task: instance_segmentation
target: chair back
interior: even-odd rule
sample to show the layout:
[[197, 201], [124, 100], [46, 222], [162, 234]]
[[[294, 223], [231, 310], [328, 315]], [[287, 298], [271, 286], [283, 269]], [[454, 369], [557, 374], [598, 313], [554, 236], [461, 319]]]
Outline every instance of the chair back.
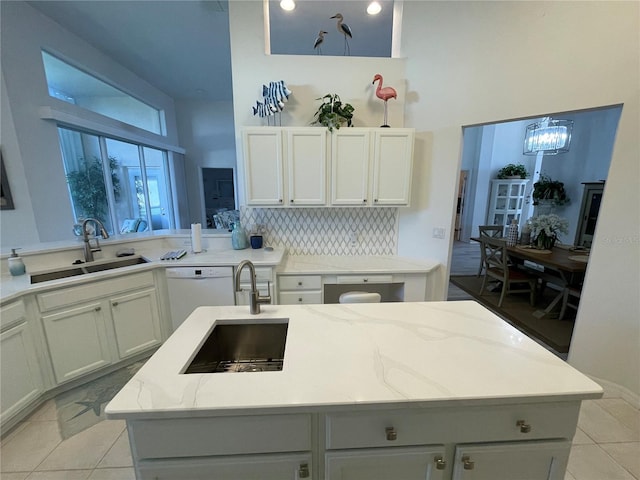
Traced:
[[378, 293], [367, 292], [357, 291], [353, 291], [349, 292], [346, 292], [340, 295], [339, 300], [339, 304], [350, 303], [380, 303], [381, 299], [381, 295]]
[[500, 238], [484, 237], [481, 240], [483, 247], [483, 253], [486, 270], [496, 274], [502, 273], [504, 279], [508, 278], [509, 273], [508, 254], [506, 248], [506, 240]]
[[479, 228], [479, 233], [480, 237], [485, 237], [500, 238], [504, 237], [504, 227], [500, 225], [481, 225], [477, 228]]

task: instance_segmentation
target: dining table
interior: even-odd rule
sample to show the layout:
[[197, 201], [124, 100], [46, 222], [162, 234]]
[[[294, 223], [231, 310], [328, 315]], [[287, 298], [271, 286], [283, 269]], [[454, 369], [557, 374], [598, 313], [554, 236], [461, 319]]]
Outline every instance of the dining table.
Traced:
[[[563, 298], [564, 289], [570, 285], [574, 286], [582, 284], [589, 259], [589, 251], [580, 247], [574, 247], [566, 245], [557, 245], [549, 249], [542, 250], [528, 245], [507, 246], [507, 252], [512, 260], [523, 265], [527, 270], [540, 278], [544, 282], [553, 284], [560, 287], [560, 291], [546, 307], [545, 309], [534, 312], [534, 316], [540, 318], [550, 313]], [[471, 240], [481, 242], [481, 238], [472, 236]], [[531, 263], [523, 263], [526, 261]]]

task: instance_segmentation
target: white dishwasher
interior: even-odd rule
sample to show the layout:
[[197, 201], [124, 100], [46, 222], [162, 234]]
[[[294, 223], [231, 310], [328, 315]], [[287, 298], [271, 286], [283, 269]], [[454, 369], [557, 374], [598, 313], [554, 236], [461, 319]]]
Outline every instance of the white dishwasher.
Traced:
[[233, 267], [188, 267], [170, 267], [166, 269], [166, 273], [172, 322], [174, 331], [198, 306], [222, 306], [235, 305]]

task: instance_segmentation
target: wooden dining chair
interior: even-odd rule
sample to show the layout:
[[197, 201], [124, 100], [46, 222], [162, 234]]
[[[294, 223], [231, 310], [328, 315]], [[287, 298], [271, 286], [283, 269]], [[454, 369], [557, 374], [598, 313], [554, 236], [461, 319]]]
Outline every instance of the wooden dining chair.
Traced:
[[[498, 306], [500, 308], [506, 294], [513, 293], [530, 293], [530, 304], [533, 306], [535, 302], [535, 293], [537, 277], [518, 269], [515, 265], [510, 265], [505, 239], [486, 237], [481, 239], [485, 263], [484, 266], [485, 272], [480, 291], [480, 295], [482, 295], [488, 282], [489, 278], [502, 282], [502, 288]], [[521, 285], [515, 289], [513, 285]]]
[[[503, 238], [504, 234], [504, 227], [500, 225], [479, 225], [479, 236], [482, 240], [483, 237], [498, 238]], [[477, 275], [479, 277], [483, 271], [484, 265], [484, 249], [481, 243], [481, 256], [479, 268]]]
[[[567, 308], [571, 308], [577, 311], [581, 295], [581, 285], [566, 285], [563, 290], [562, 304], [558, 319], [563, 320], [565, 316]], [[571, 297], [575, 299], [576, 303], [571, 303], [570, 301]]]

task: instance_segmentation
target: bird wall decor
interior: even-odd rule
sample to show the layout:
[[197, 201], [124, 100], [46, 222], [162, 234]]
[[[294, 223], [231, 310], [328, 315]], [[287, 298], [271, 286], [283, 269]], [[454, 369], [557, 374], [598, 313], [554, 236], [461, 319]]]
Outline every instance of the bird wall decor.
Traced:
[[314, 43], [314, 47], [313, 47], [317, 54], [322, 55], [322, 51], [321, 46], [324, 41], [324, 35], [329, 33], [328, 32], [321, 30], [320, 30], [316, 39]]
[[382, 87], [383, 83], [383, 78], [381, 74], [376, 74], [373, 79], [372, 84], [375, 84], [377, 80], [379, 82], [376, 89], [376, 96], [384, 101], [384, 124], [380, 127], [389, 127], [387, 120], [387, 101], [391, 98], [397, 99], [397, 93], [395, 89], [391, 87]]
[[338, 32], [344, 36], [344, 55], [350, 55], [350, 49], [349, 45], [348, 38], [353, 38], [352, 32], [349, 26], [343, 23], [344, 18], [340, 12], [335, 15], [329, 18], [333, 19], [337, 19], [337, 28]]

